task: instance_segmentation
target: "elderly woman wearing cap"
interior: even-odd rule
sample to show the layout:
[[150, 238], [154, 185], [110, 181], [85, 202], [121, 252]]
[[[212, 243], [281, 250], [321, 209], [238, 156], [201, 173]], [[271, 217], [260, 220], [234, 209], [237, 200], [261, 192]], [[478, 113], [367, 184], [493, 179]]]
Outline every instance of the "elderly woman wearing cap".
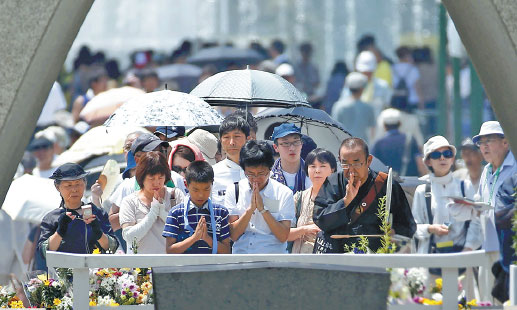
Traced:
[[460, 181], [452, 177], [451, 169], [457, 149], [441, 136], [433, 136], [424, 145], [424, 162], [431, 172], [422, 178], [427, 180], [426, 184], [419, 185], [415, 192], [412, 209], [413, 215], [417, 224], [417, 229], [415, 236], [418, 240], [418, 253], [448, 253], [473, 250], [479, 248], [481, 244], [480, 224], [478, 218], [470, 221], [457, 221], [449, 215], [447, 196], [461, 196]]
[[96, 248], [103, 252], [113, 252], [118, 248], [118, 243], [112, 232], [107, 215], [103, 210], [92, 204], [86, 205], [82, 202], [83, 195], [86, 187], [86, 177], [88, 173], [84, 171], [82, 167], [76, 164], [68, 163], [58, 167], [50, 178], [54, 179], [54, 183], [62, 198], [61, 206], [47, 214], [43, 219], [41, 225], [41, 235], [38, 244], [44, 256], [47, 250], [72, 253], [89, 254], [93, 252]]

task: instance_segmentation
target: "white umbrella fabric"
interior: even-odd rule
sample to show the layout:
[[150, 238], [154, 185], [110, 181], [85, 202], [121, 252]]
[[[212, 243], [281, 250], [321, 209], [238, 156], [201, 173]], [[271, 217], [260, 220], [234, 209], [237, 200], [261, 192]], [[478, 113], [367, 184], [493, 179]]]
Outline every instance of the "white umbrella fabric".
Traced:
[[222, 72], [208, 78], [202, 82], [189, 93], [201, 98], [213, 106], [237, 106], [262, 107], [276, 107], [309, 106], [305, 95], [300, 92], [290, 83], [280, 76], [267, 72], [256, 70], [244, 69], [246, 70], [235, 70]]
[[166, 90], [162, 90], [139, 96], [126, 103], [116, 110], [105, 123], [105, 126], [125, 126], [129, 125], [146, 127], [153, 126], [177, 126], [194, 127], [210, 125], [217, 125], [221, 123], [223, 119], [219, 113], [207, 103], [201, 99], [195, 96], [181, 92]]
[[100, 125], [118, 108], [127, 101], [139, 95], [146, 94], [143, 90], [133, 87], [126, 86], [118, 88], [114, 88], [101, 93], [91, 99], [86, 105], [80, 113], [80, 117], [88, 123], [92, 125]]
[[35, 224], [39, 224], [45, 215], [52, 210], [58, 208], [61, 201], [61, 197], [54, 185], [53, 180], [37, 177], [27, 174], [25, 174], [12, 182], [5, 199], [2, 208], [13, 220], [30, 222]]

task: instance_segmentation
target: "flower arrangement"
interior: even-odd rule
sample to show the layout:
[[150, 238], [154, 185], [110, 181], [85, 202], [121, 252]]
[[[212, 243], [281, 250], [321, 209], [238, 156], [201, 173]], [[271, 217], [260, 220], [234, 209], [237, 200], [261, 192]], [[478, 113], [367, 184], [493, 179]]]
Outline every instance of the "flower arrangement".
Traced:
[[99, 269], [90, 269], [90, 306], [102, 305], [105, 306], [131, 305], [152, 304], [153, 300], [152, 281], [150, 268], [134, 268], [136, 269], [123, 268], [119, 269], [115, 268], [103, 268]]
[[0, 285], [0, 308], [23, 308], [23, 303], [16, 295], [16, 293], [12, 287], [8, 286], [1, 287]]
[[409, 269], [397, 268], [389, 269], [390, 273], [390, 278], [392, 283], [389, 294], [389, 303], [394, 304], [402, 304], [408, 301], [414, 301], [415, 298], [422, 297], [425, 291], [425, 284], [427, 280], [427, 274], [424, 268], [413, 268]]
[[58, 276], [57, 279], [50, 278], [45, 274], [39, 274], [35, 277], [31, 278], [28, 282], [24, 284], [24, 290], [29, 301], [32, 307], [52, 309], [63, 310], [72, 310], [72, 292], [70, 288], [70, 282], [68, 277], [66, 276], [71, 274], [70, 270], [64, 268], [58, 272]]

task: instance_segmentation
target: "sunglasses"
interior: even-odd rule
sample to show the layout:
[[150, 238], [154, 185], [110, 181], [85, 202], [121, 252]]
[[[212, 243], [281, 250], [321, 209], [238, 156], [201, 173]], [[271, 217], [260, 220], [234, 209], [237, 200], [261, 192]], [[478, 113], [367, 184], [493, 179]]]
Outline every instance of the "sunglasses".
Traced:
[[441, 158], [442, 154], [444, 158], [453, 158], [454, 156], [452, 150], [446, 150], [442, 152], [436, 151], [435, 151], [429, 154], [429, 158], [432, 159], [436, 160]]
[[187, 167], [184, 168], [180, 166], [173, 165], [172, 167], [172, 171], [173, 171], [179, 174], [184, 173], [185, 175]]

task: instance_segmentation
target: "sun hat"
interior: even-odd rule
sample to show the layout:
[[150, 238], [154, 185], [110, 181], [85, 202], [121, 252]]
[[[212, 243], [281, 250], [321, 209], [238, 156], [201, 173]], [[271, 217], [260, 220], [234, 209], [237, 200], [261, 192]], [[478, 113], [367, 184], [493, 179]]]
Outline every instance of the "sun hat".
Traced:
[[401, 122], [401, 114], [400, 110], [392, 108], [388, 108], [381, 113], [382, 117], [382, 120], [385, 125], [396, 125], [396, 124]]
[[345, 86], [349, 88], [350, 89], [360, 89], [364, 88], [367, 85], [368, 81], [368, 77], [363, 74], [359, 72], [350, 72], [352, 73], [348, 74], [345, 80]]
[[472, 142], [477, 143], [482, 136], [491, 135], [496, 134], [504, 137], [504, 133], [500, 124], [498, 121], [487, 121], [482, 124], [479, 134], [473, 137]]
[[66, 163], [57, 168], [54, 172], [49, 178], [51, 179], [58, 180], [62, 181], [75, 180], [81, 179], [87, 176], [89, 173], [84, 171], [84, 170], [80, 165], [73, 163]]
[[434, 136], [429, 139], [424, 145], [423, 149], [424, 155], [423, 159], [424, 163], [431, 153], [442, 147], [448, 147], [452, 150], [453, 154], [453, 156], [456, 156], [456, 149], [454, 145], [449, 144], [448, 140], [445, 137], [441, 136]]
[[275, 73], [276, 74], [280, 76], [292, 76], [294, 75], [294, 71], [293, 67], [289, 64], [285, 63], [283, 63], [276, 68]]
[[359, 72], [373, 72], [376, 70], [377, 66], [377, 60], [374, 53], [370, 51], [362, 51], [358, 56], [356, 60], [355, 67], [355, 69]]
[[196, 146], [201, 152], [204, 158], [210, 165], [214, 165], [216, 163], [215, 156], [217, 152], [217, 145], [218, 141], [216, 137], [208, 131], [201, 129], [197, 129], [189, 135], [186, 139], [192, 144]]

